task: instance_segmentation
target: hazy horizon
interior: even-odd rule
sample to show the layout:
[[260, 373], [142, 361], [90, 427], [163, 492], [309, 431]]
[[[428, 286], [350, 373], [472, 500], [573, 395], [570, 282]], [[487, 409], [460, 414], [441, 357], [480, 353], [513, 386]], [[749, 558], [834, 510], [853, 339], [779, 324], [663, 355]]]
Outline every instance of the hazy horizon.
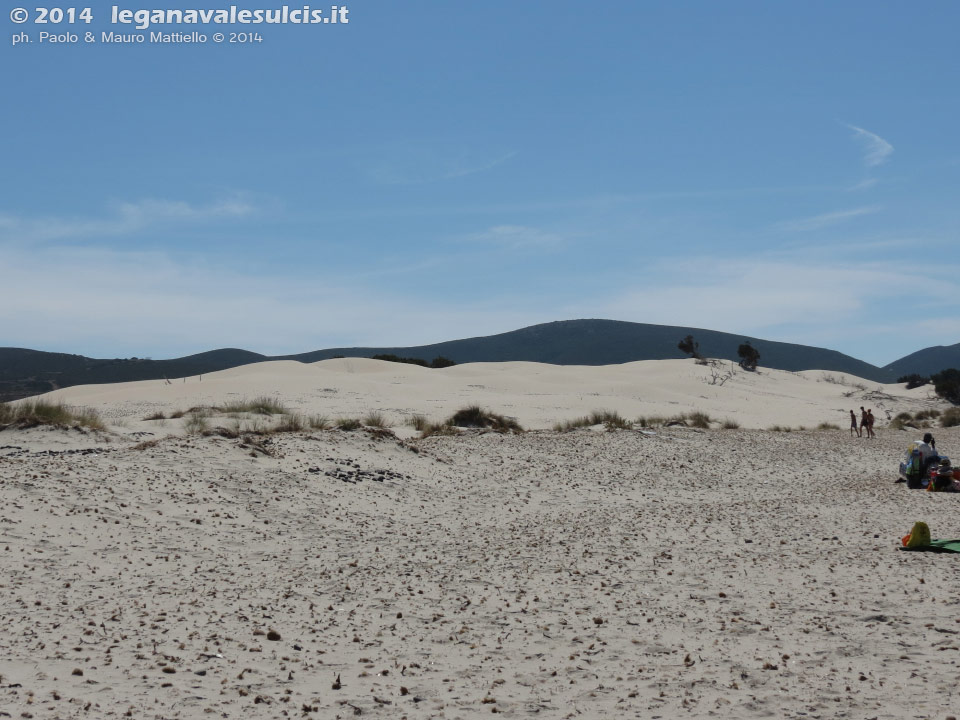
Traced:
[[[173, 360], [194, 355], [223, 350], [236, 350], [253, 352], [262, 355], [268, 360], [276, 357], [293, 356], [322, 351], [345, 349], [413, 349], [446, 343], [490, 337], [527, 328], [515, 328], [504, 332], [481, 336], [465, 335], [461, 337], [454, 337], [429, 343], [388, 345], [380, 343], [366, 345], [336, 346], [327, 346], [310, 348], [275, 354], [261, 353], [246, 347], [231, 345], [206, 348], [180, 355], [165, 354], [153, 355], [138, 355], [122, 356], [99, 353], [90, 354], [33, 347], [24, 349], [46, 352], [64, 352], [70, 354], [81, 355], [95, 359], [130, 359], [135, 358], [149, 360]], [[856, 356], [848, 356], [875, 366], [881, 369], [887, 365], [915, 352], [929, 348], [916, 348], [905, 352], [884, 365], [876, 365]], [[678, 331], [688, 329], [694, 332], [716, 332], [725, 333], [725, 331], [708, 328], [684, 328], [680, 326], [660, 326], [664, 327], [677, 327]], [[555, 322], [606, 320], [601, 318], [572, 318], [568, 320]], [[773, 341], [768, 338], [751, 338], [758, 341], [769, 342], [792, 342], [788, 340]], [[832, 351], [837, 349], [826, 347], [803, 345], [809, 347]], [[429, 360], [433, 358], [426, 357], [420, 359]], [[693, 338], [697, 340], [695, 333]]]

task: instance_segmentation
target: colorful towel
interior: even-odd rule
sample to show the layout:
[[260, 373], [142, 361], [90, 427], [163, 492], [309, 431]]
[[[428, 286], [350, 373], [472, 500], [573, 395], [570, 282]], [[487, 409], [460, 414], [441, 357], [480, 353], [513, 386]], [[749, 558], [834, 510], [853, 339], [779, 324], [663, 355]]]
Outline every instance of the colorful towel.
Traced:
[[913, 547], [899, 547], [898, 549], [906, 551], [923, 551], [947, 553], [960, 553], [960, 539], [938, 540], [935, 539], [930, 541], [930, 545], [925, 545]]

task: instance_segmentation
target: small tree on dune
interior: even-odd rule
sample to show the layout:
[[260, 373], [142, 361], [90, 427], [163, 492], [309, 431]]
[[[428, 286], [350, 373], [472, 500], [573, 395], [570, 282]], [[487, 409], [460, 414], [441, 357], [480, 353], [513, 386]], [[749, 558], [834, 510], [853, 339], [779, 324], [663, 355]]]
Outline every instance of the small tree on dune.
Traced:
[[699, 351], [699, 344], [695, 342], [692, 335], [688, 335], [678, 343], [678, 349], [687, 354], [699, 362], [704, 358]]
[[739, 364], [744, 370], [755, 371], [759, 363], [760, 355], [757, 349], [753, 347], [747, 340], [738, 347], [738, 355], [740, 359]]

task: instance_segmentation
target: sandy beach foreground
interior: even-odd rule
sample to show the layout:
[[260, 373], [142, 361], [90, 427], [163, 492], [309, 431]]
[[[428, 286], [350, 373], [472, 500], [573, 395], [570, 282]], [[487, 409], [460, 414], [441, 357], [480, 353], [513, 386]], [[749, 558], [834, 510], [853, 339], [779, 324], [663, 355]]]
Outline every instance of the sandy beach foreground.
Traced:
[[[766, 384], [760, 390], [724, 385], [742, 429], [667, 427], [553, 432], [546, 421], [571, 396], [586, 396], [587, 410], [608, 405], [595, 384], [562, 380], [564, 396], [552, 395], [521, 374], [496, 393], [532, 431], [521, 434], [478, 432], [418, 439], [405, 432], [321, 430], [278, 434], [257, 440], [186, 434], [175, 421], [142, 421], [145, 408], [183, 406], [187, 399], [150, 395], [140, 383], [59, 391], [100, 409], [110, 422], [107, 432], [37, 428], [0, 431], [0, 713], [33, 718], [369, 717], [466, 718], [496, 713], [511, 717], [944, 718], [959, 713], [960, 556], [899, 552], [895, 545], [916, 519], [928, 522], [935, 537], [960, 537], [959, 495], [910, 491], [895, 483], [897, 462], [914, 432], [880, 428], [878, 440], [851, 438], [846, 430], [765, 431], [768, 418], [785, 408], [811, 426], [872, 398], [892, 409], [934, 405], [925, 394], [770, 373], [741, 381]], [[425, 381], [408, 402], [378, 394], [387, 381], [364, 395], [354, 379], [307, 385], [286, 379], [279, 393], [290, 404], [315, 411], [311, 393], [326, 393], [330, 415], [379, 408], [397, 421], [425, 398], [443, 411], [468, 399]], [[715, 402], [696, 378], [658, 406], [661, 412]], [[936, 429], [938, 448], [960, 458], [960, 429]], [[223, 393], [256, 396], [257, 367]], [[221, 377], [201, 381], [211, 397]], [[666, 393], [667, 381], [636, 394]]]

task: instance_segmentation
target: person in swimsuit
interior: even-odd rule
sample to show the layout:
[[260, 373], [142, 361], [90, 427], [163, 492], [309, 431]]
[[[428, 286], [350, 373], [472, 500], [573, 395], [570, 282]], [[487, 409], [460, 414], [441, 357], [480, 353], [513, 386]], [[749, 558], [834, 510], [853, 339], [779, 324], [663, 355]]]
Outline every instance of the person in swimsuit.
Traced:
[[855, 412], [852, 410], [850, 410], [850, 415], [851, 425], [850, 427], [851, 435], [855, 435], [860, 438], [860, 433], [858, 429], [858, 424]]
[[875, 419], [872, 413], [872, 409], [867, 409], [867, 430], [869, 438], [875, 438], [874, 425]]

